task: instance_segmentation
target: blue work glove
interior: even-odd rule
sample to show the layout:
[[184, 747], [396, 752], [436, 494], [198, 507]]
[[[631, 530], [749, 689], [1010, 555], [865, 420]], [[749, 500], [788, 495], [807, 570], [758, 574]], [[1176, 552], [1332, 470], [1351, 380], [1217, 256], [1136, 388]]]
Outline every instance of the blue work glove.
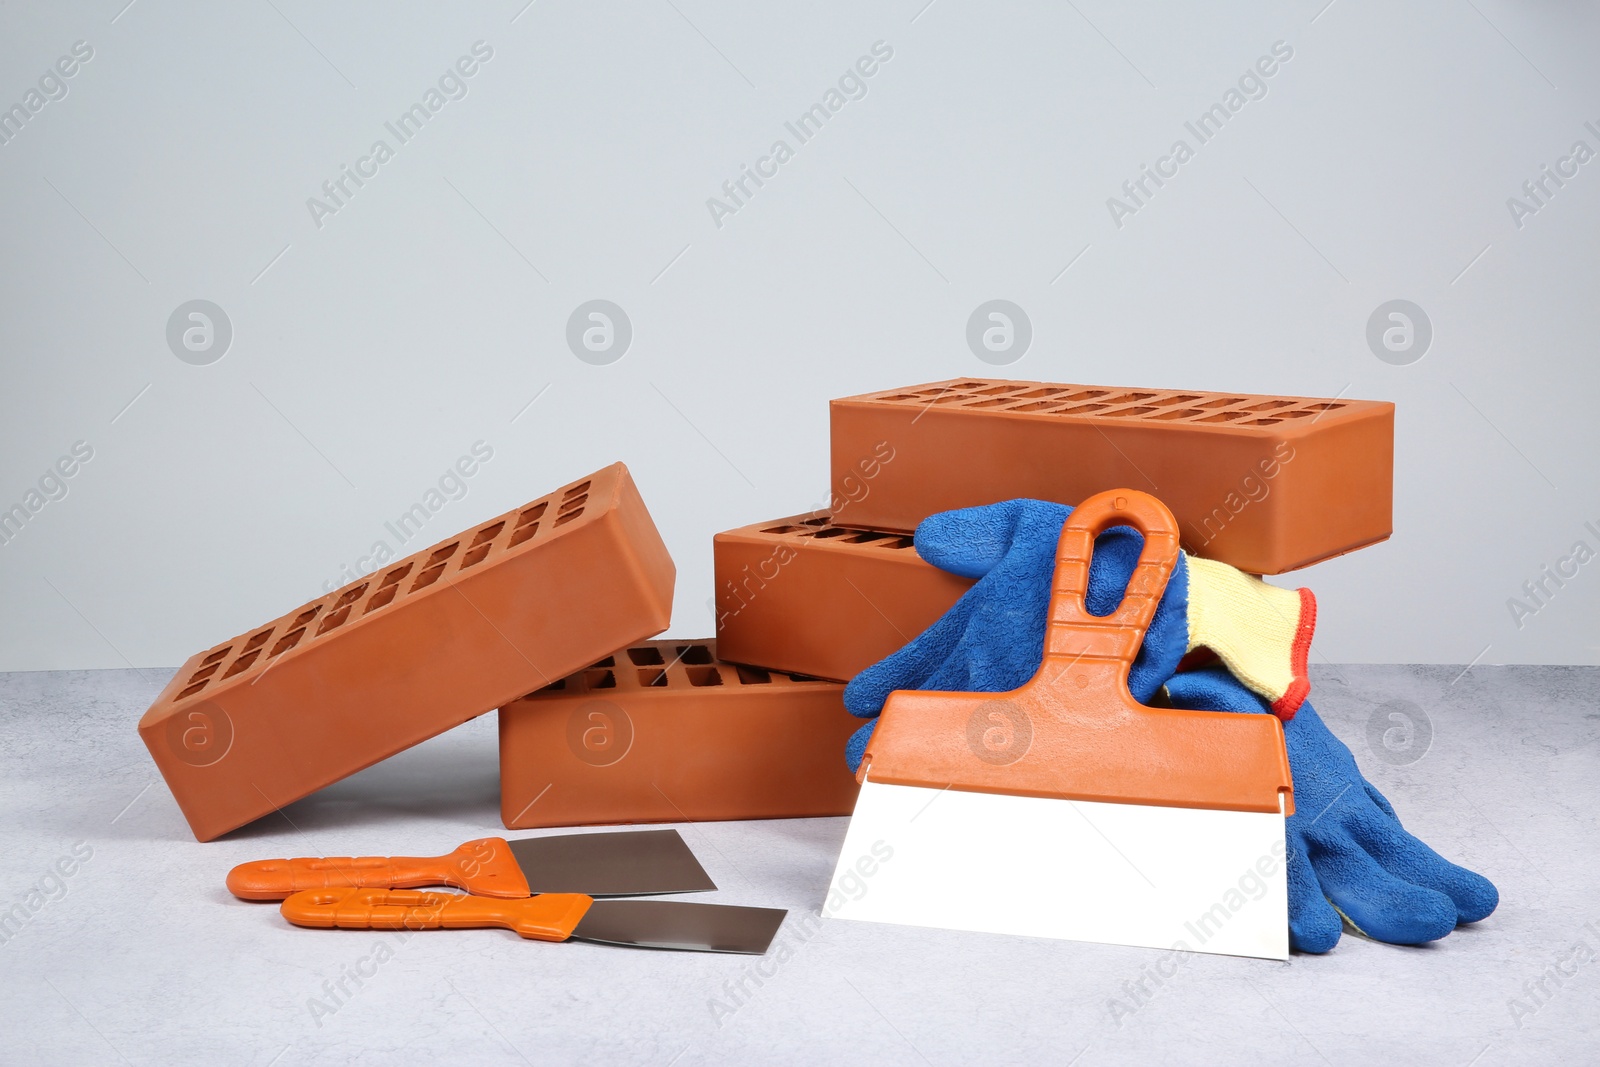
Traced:
[[[852, 771], [858, 768], [884, 702], [892, 691], [1004, 692], [1018, 688], [1036, 674], [1043, 657], [1044, 635], [1058, 543], [1071, 506], [1028, 499], [1015, 500], [935, 514], [918, 525], [914, 548], [925, 561], [957, 575], [979, 580], [938, 621], [901, 649], [858, 674], [846, 687], [843, 703], [854, 716], [873, 719], [849, 739], [846, 756]], [[1129, 675], [1130, 692], [1146, 704], [1173, 673], [1188, 644], [1186, 564], [1181, 553]], [[1090, 566], [1087, 608], [1093, 615], [1108, 615], [1119, 605], [1143, 545], [1143, 537], [1130, 527], [1114, 527], [1097, 538]]]
[[[1303, 952], [1324, 953], [1334, 947], [1341, 935], [1340, 912], [1365, 936], [1395, 944], [1421, 944], [1445, 937], [1460, 923], [1479, 921], [1495, 911], [1498, 891], [1485, 877], [1448, 862], [1403, 828], [1388, 800], [1360, 774], [1350, 750], [1329, 731], [1308, 702], [1283, 726], [1295, 793], [1296, 812], [1286, 820], [1290, 947]], [[1269, 705], [1220, 666], [1176, 675], [1165, 683], [1172, 706], [1197, 710], [1270, 713]]]

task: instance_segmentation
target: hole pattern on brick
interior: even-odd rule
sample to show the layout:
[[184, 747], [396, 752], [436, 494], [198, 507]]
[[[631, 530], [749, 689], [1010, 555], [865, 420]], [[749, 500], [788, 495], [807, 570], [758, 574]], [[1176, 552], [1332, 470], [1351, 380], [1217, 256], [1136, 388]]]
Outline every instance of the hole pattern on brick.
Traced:
[[718, 661], [710, 642], [678, 643], [664, 642], [640, 644], [623, 650], [619, 655], [626, 669], [616, 670], [617, 656], [609, 657], [526, 695], [523, 699], [537, 699], [546, 694], [571, 694], [575, 696], [604, 689], [615, 691], [614, 698], [620, 700], [625, 692], [649, 689], [676, 691], [713, 688], [734, 689], [744, 686], [782, 687], [794, 685], [839, 685], [816, 677]]
[[830, 525], [828, 516], [758, 528], [760, 533], [799, 540], [819, 540], [844, 545], [857, 545], [867, 548], [887, 550], [901, 550], [914, 548], [911, 536], [874, 531], [863, 531]]
[[294, 647], [306, 633], [306, 627], [300, 627], [286, 635], [277, 642], [268, 654], [269, 658], [273, 658]]
[[736, 665], [736, 674], [742, 684], [750, 685], [759, 684], [769, 684], [771, 680], [771, 673], [764, 669], [740, 664]]
[[331, 611], [322, 621], [315, 632], [318, 637], [343, 625], [350, 616], [350, 608], [348, 606]]
[[242, 655], [230, 666], [223, 676], [225, 678], [231, 677], [240, 673], [245, 670], [260, 656], [259, 649]]
[[863, 398], [871, 401], [926, 408], [933, 405], [971, 410], [999, 410], [1044, 416], [1063, 415], [1162, 422], [1234, 423], [1250, 414], [1271, 415], [1239, 423], [1245, 426], [1274, 426], [1277, 420], [1302, 418], [1346, 407], [1344, 403], [1291, 398], [1169, 391], [1123, 391], [1041, 383], [964, 380], [916, 389], [891, 390]]
[[443, 574], [446, 564], [439, 563], [422, 571], [410, 588], [411, 593], [428, 587], [438, 580]]
[[694, 666], [685, 668], [685, 673], [691, 686], [698, 687], [722, 686], [722, 678], [718, 669], [713, 666]]
[[[457, 570], [466, 570], [535, 537], [542, 530], [573, 521], [583, 514], [593, 481], [586, 480], [532, 502], [513, 513], [493, 519], [461, 537], [432, 548], [385, 571], [380, 581], [361, 579], [297, 610], [291, 619], [268, 626], [209, 652], [172, 702], [185, 699], [211, 684], [264, 668], [269, 661], [336, 630], [354, 618], [378, 611], [438, 582], [454, 563]], [[557, 522], [542, 524], [541, 520], [555, 502], [559, 501]], [[509, 524], [512, 532], [502, 538]]]

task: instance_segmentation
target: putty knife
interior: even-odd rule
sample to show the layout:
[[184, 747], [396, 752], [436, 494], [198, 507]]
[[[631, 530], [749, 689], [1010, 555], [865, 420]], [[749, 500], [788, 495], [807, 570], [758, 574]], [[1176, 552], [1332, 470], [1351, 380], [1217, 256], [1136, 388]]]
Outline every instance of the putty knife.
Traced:
[[300, 890], [344, 887], [389, 888], [448, 885], [484, 897], [517, 898], [536, 893], [578, 893], [602, 897], [712, 891], [717, 888], [675, 829], [573, 834], [513, 840], [491, 837], [467, 842], [448, 855], [437, 857], [341, 857], [264, 860], [238, 865], [227, 876], [227, 886], [234, 895], [247, 900], [281, 900]]
[[[1134, 701], [1126, 677], [1178, 557], [1179, 533], [1169, 509], [1147, 494], [1121, 488], [1092, 497], [1073, 511], [1060, 536], [1041, 667], [1033, 679], [1010, 693], [897, 692], [889, 696], [858, 773], [862, 786], [823, 914], [849, 919], [1285, 959], [1288, 953], [1284, 818], [1293, 811], [1292, 785], [1281, 724], [1275, 716], [1151, 708]], [[1084, 604], [1094, 537], [1119, 524], [1139, 530], [1145, 542], [1121, 605], [1106, 617], [1090, 615]]]
[[597, 900], [582, 894], [546, 894], [515, 900], [496, 900], [450, 893], [363, 888], [305, 890], [288, 897], [281, 906], [282, 916], [295, 925], [322, 928], [412, 930], [447, 928], [498, 927], [510, 929], [527, 939], [557, 942], [573, 939], [636, 947], [751, 954], [765, 954], [787, 912], [777, 909], [667, 901]]

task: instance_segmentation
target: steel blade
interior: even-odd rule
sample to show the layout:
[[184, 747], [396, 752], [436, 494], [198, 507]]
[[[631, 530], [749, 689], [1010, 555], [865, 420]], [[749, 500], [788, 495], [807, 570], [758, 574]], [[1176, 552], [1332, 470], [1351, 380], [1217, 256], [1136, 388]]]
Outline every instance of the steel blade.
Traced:
[[597, 897], [646, 895], [714, 891], [716, 886], [675, 829], [586, 833], [510, 840], [511, 851], [521, 868], [532, 893], [581, 893]]
[[751, 954], [765, 954], [787, 913], [778, 909], [668, 901], [623, 900], [596, 900], [570, 936], [575, 939], [635, 947]]

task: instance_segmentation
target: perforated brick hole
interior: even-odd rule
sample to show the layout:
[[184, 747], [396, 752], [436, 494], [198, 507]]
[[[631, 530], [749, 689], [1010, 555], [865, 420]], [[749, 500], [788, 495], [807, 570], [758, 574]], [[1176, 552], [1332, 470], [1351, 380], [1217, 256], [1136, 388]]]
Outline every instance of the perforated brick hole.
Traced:
[[371, 583], [363, 582], [344, 591], [334, 603], [328, 615], [324, 617], [316, 632], [318, 636], [337, 628], [347, 621], [351, 614], [353, 604], [361, 598]]
[[454, 542], [435, 551], [423, 562], [423, 568], [410, 588], [409, 592], [415, 592], [431, 585], [441, 577], [449, 559], [459, 547], [460, 542]]
[[584, 677], [587, 688], [592, 690], [599, 689], [608, 689], [616, 687], [615, 671], [608, 669], [589, 669], [584, 672]]
[[218, 662], [202, 668], [193, 673], [188, 681], [191, 683], [207, 679], [215, 673], [220, 667], [220, 662]]
[[587, 499], [587, 495], [581, 495], [564, 502], [553, 524], [554, 527], [559, 527], [578, 518], [583, 512]]
[[667, 672], [663, 669], [639, 669], [637, 672], [639, 684], [645, 687], [665, 687], [667, 683]]
[[759, 528], [759, 533], [801, 539], [824, 540], [837, 540], [841, 544], [861, 545], [879, 549], [902, 550], [914, 547], [912, 536], [876, 531], [863, 531], [828, 525], [829, 517], [822, 517], [788, 522], [768, 527]]
[[660, 650], [653, 646], [627, 648], [626, 653], [631, 662], [637, 666], [658, 666], [664, 664], [664, 659]]
[[1099, 418], [1261, 426], [1277, 425], [1277, 420], [1309, 417], [1347, 405], [1334, 402], [1304, 402], [1295, 398], [1242, 397], [1225, 394], [1152, 391], [1125, 391], [1023, 382], [986, 382], [962, 381], [866, 396], [860, 399], [917, 406], [952, 406], [964, 410], [991, 410], [1039, 415], [1093, 416]]
[[378, 589], [369, 600], [363, 612], [368, 613], [382, 607], [392, 601], [399, 592], [399, 583], [412, 571], [413, 563], [408, 563], [393, 569], [385, 574]]
[[268, 658], [274, 658], [294, 647], [299, 642], [306, 632], [306, 627], [300, 627], [287, 634], [276, 643], [268, 654]]
[[694, 665], [711, 664], [713, 660], [710, 650], [705, 644], [692, 644], [676, 646], [678, 659], [685, 664]]
[[721, 674], [715, 666], [690, 666], [685, 669], [691, 686], [700, 687], [720, 686], [723, 684]]
[[520, 544], [534, 536], [538, 531], [540, 525], [539, 521], [547, 509], [548, 503], [543, 500], [523, 510], [518, 516], [517, 523], [509, 540], [508, 547], [513, 547]]
[[460, 569], [464, 570], [475, 565], [483, 560], [490, 552], [494, 538], [502, 531], [505, 525], [504, 521], [500, 521], [478, 531], [472, 541], [467, 552], [463, 558]]
[[245, 670], [259, 657], [260, 653], [259, 649], [241, 655], [238, 659], [234, 661], [223, 675], [224, 679], [234, 676]]
[[771, 673], [761, 668], [737, 664], [735, 669], [741, 684], [769, 684], [771, 680]]

